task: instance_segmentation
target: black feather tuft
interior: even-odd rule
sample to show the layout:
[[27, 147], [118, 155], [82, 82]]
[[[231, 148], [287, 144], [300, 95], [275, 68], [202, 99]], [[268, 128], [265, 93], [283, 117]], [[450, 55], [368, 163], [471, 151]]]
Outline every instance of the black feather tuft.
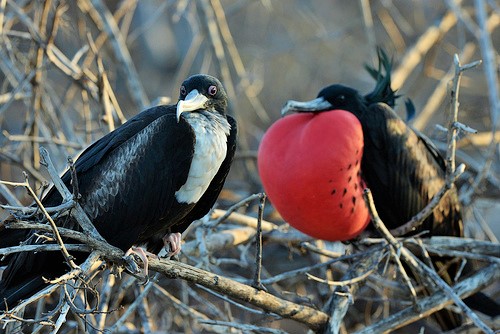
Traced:
[[412, 120], [415, 116], [416, 114], [416, 110], [414, 105], [411, 99], [407, 98], [405, 101], [406, 113], [406, 122], [408, 122]]
[[379, 48], [378, 47], [377, 51], [379, 63], [377, 69], [366, 64], [365, 63], [365, 68], [368, 72], [372, 78], [376, 79], [376, 85], [373, 91], [365, 96], [365, 98], [369, 104], [381, 102], [385, 103], [391, 107], [395, 107], [395, 101], [400, 95], [396, 95], [396, 91], [391, 89], [391, 81], [392, 59], [390, 59], [383, 49]]

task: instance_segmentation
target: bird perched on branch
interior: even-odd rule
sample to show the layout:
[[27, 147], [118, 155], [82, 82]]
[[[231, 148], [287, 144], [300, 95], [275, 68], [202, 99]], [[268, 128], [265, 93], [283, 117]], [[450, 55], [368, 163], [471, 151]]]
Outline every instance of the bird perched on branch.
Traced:
[[[226, 113], [228, 101], [224, 88], [218, 79], [207, 75], [195, 75], [182, 82], [178, 103], [174, 105], [153, 107], [140, 113], [112, 132], [106, 135], [86, 149], [75, 162], [75, 167], [82, 207], [100, 234], [111, 244], [125, 251], [134, 246], [144, 246], [148, 252], [158, 253], [167, 241], [173, 254], [180, 250], [180, 235], [191, 222], [204, 216], [212, 207], [221, 191], [235, 153], [237, 128], [235, 120]], [[0, 283], [0, 310], [5, 308], [6, 303], [11, 309], [19, 300], [27, 297], [44, 286], [42, 276], [51, 280], [69, 270], [59, 252], [21, 252], [7, 257], [3, 262], [7, 265]], [[60, 205], [63, 198], [53, 187], [42, 200], [45, 207]], [[0, 231], [1, 244], [19, 244], [19, 233], [6, 229]], [[59, 218], [57, 224], [68, 228], [79, 229], [77, 222], [70, 218]], [[72, 188], [70, 171], [61, 176], [67, 187]], [[37, 243], [36, 237], [32, 231], [28, 236], [28, 243]]]
[[[445, 162], [430, 140], [406, 124], [392, 109], [397, 96], [390, 86], [391, 63], [384, 51], [379, 51], [379, 69], [368, 68], [369, 72], [377, 81], [375, 88], [372, 92], [363, 96], [355, 89], [339, 84], [335, 84], [322, 89], [315, 100], [307, 102], [288, 101], [282, 111], [283, 115], [296, 112], [281, 119], [272, 125], [265, 135], [259, 148], [259, 170], [264, 187], [269, 197], [283, 217], [298, 229], [320, 238], [330, 240], [349, 240], [359, 234], [369, 223], [369, 214], [362, 197], [363, 188], [370, 187], [379, 215], [389, 229], [393, 229], [405, 223], [424, 208], [433, 196], [445, 184]], [[459, 203], [455, 187], [443, 198], [433, 213], [416, 232], [429, 230], [429, 235], [463, 236], [463, 229]], [[322, 205], [328, 205], [327, 209], [320, 212]]]
[[[270, 200], [286, 221], [296, 228], [315, 237], [328, 240], [349, 240], [360, 234], [367, 226], [370, 220], [368, 210], [362, 196], [365, 187], [370, 187], [379, 216], [389, 229], [394, 229], [404, 224], [424, 208], [445, 183], [445, 162], [430, 140], [406, 124], [392, 109], [398, 96], [391, 88], [391, 63], [384, 51], [379, 51], [379, 69], [367, 67], [368, 71], [377, 82], [374, 90], [364, 96], [352, 88], [337, 83], [321, 90], [316, 99], [306, 102], [288, 101], [282, 110], [283, 115], [296, 112], [279, 120], [270, 127], [262, 139], [258, 154], [258, 166], [263, 185]], [[427, 231], [427, 235], [463, 236], [463, 229], [460, 205], [455, 187], [451, 188], [432, 213], [413, 233]]]

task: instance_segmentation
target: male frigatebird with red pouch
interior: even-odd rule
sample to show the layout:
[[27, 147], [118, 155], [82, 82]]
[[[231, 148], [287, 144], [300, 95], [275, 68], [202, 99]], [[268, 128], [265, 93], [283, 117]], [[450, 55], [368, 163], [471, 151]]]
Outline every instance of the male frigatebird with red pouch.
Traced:
[[[397, 97], [391, 87], [391, 63], [384, 51], [379, 51], [379, 69], [367, 67], [368, 71], [378, 81], [375, 88], [370, 94], [362, 95], [355, 89], [339, 84], [329, 86], [321, 90], [316, 99], [306, 102], [288, 101], [282, 110], [283, 117], [272, 125], [264, 135], [258, 150], [258, 169], [265, 190], [271, 202], [286, 221], [297, 229], [317, 238], [334, 241], [353, 239], [367, 227], [370, 220], [368, 211], [362, 195], [365, 187], [370, 187], [379, 216], [389, 229], [394, 229], [404, 224], [424, 208], [445, 183], [445, 161], [430, 140], [406, 124], [392, 109]], [[463, 237], [463, 227], [461, 209], [456, 189], [452, 187], [432, 213], [412, 234], [426, 232], [425, 236], [441, 235]], [[453, 314], [442, 322], [446, 328], [456, 327], [460, 322]], [[457, 267], [453, 265], [448, 271], [452, 277], [447, 279], [450, 284]]]
[[[354, 89], [340, 84], [335, 84], [322, 89], [315, 100], [307, 102], [288, 101], [282, 110], [282, 114], [294, 113], [282, 118], [271, 126], [263, 137], [259, 150], [258, 163], [260, 175], [265, 189], [270, 199], [284, 218], [297, 229], [326, 240], [349, 240], [362, 232], [369, 222], [369, 214], [362, 197], [365, 186], [371, 189], [379, 215], [389, 229], [393, 229], [407, 222], [417, 213], [421, 211], [433, 196], [444, 185], [445, 167], [444, 160], [430, 140], [406, 124], [392, 109], [397, 97], [390, 86], [391, 62], [381, 50], [379, 70], [369, 69], [377, 81], [374, 91], [364, 96]], [[417, 232], [426, 230], [431, 235], [463, 236], [459, 201], [454, 186]]]
[[[144, 246], [147, 251], [158, 253], [166, 241], [172, 242], [173, 254], [179, 251], [181, 234], [191, 222], [204, 216], [214, 204], [222, 188], [234, 156], [236, 145], [236, 121], [226, 113], [228, 101], [224, 88], [218, 79], [207, 75], [195, 75], [184, 81], [181, 86], [178, 103], [174, 105], [153, 107], [140, 113], [112, 132], [99, 139], [82, 153], [75, 163], [81, 205], [99, 233], [111, 244], [125, 251], [134, 246]], [[0, 282], [0, 310], [14, 307], [19, 300], [28, 297], [45, 285], [43, 278], [54, 279], [69, 270], [60, 252], [22, 252], [8, 256], [0, 262], [7, 265]], [[22, 234], [15, 230], [0, 228], [0, 247], [18, 245], [20, 241], [33, 244], [44, 242], [33, 232]], [[63, 198], [53, 187], [41, 201], [46, 207], [60, 205]], [[68, 216], [56, 219], [58, 225], [68, 228], [79, 229], [77, 222]], [[67, 171], [61, 178], [71, 190], [71, 173]], [[87, 254], [71, 253], [82, 262]]]

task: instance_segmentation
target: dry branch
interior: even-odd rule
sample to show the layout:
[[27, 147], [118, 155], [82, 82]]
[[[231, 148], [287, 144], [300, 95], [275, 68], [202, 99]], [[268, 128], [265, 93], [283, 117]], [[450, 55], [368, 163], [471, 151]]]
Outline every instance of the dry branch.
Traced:
[[[468, 137], [457, 143], [458, 147], [476, 152], [488, 146], [485, 160], [457, 151], [458, 161], [468, 164], [467, 177], [474, 176], [476, 181], [460, 195], [472, 207], [476, 198], [499, 196], [485, 192], [486, 186], [497, 188], [498, 181], [490, 162], [497, 158], [498, 130], [498, 88], [494, 89], [497, 64], [490, 34], [500, 23], [498, 6], [493, 1], [476, 0], [473, 7], [460, 7], [460, 1], [447, 1], [448, 7], [424, 17], [421, 3], [408, 1], [411, 11], [394, 1], [361, 1], [365, 13], [382, 6], [386, 9], [371, 19], [372, 31], [364, 31], [360, 17], [347, 18], [348, 26], [339, 26], [340, 20], [323, 20], [334, 3], [320, 2], [304, 6], [299, 0], [284, 6], [277, 2], [237, 3], [226, 7], [218, 0], [167, 2], [148, 13], [148, 3], [133, 0], [120, 3], [114, 12], [101, 0], [58, 1], [0, 0], [0, 75], [5, 79], [0, 85], [0, 159], [1, 178], [15, 180], [25, 169], [38, 184], [44, 181], [45, 173], [39, 171], [38, 145], [45, 144], [58, 165], [109, 130], [115, 115], [122, 122], [126, 119], [120, 110], [135, 112], [148, 104], [146, 90], [160, 82], [161, 90], [172, 89], [192, 72], [211, 72], [221, 78], [231, 95], [231, 109], [240, 124], [240, 153], [234, 164], [234, 179], [241, 178], [242, 182], [225, 184], [245, 203], [261, 188], [255, 173], [256, 146], [276, 107], [295, 94], [312, 95], [319, 85], [339, 81], [365, 80], [358, 70], [360, 60], [350, 54], [369, 55], [373, 50], [364, 42], [354, 41], [358, 35], [374, 44], [374, 33], [382, 28], [399, 30], [377, 35], [376, 45], [391, 45], [414, 45], [407, 50], [398, 49], [400, 65], [392, 75], [394, 88], [412, 87], [411, 99], [426, 93], [429, 78], [415, 70], [425, 58], [435, 55], [436, 68], [442, 64], [440, 55], [463, 51], [459, 58], [465, 62], [480, 46], [487, 83], [491, 122], [477, 129], [484, 135]], [[265, 325], [273, 320], [273, 327], [281, 325], [279, 318], [295, 316], [315, 330], [326, 324], [328, 315], [320, 311], [330, 287], [307, 279], [308, 274], [341, 283], [347, 292], [337, 291], [335, 298], [338, 307], [328, 312], [337, 331], [352, 332], [348, 324], [378, 321], [364, 331], [387, 331], [420, 319], [425, 315], [453, 303], [449, 294], [438, 291], [430, 298], [419, 298], [417, 305], [425, 312], [420, 314], [411, 307], [397, 313], [391, 309], [395, 300], [399, 306], [412, 304], [406, 286], [391, 276], [395, 270], [386, 256], [377, 269], [362, 266], [376, 253], [387, 253], [387, 239], [364, 239], [345, 246], [348, 255], [334, 253], [306, 242], [312, 239], [289, 227], [273, 214], [261, 221], [263, 236], [262, 282], [271, 293], [260, 292], [250, 287], [255, 260], [253, 246], [257, 225], [256, 211], [238, 203], [228, 210], [215, 210], [212, 217], [195, 224], [197, 232], [186, 235], [182, 260], [190, 264], [152, 260], [160, 271], [181, 280], [159, 280], [147, 294], [128, 273], [119, 277], [90, 265], [104, 259], [119, 267], [124, 266], [123, 253], [100, 238], [75, 198], [77, 189], [66, 189], [54, 168], [48, 171], [65, 200], [61, 206], [45, 208], [45, 217], [65, 219], [70, 212], [91, 236], [57, 227], [61, 237], [72, 239], [64, 245], [71, 255], [73, 250], [94, 251], [88, 261], [81, 266], [86, 275], [76, 268], [0, 317], [8, 333], [29, 325], [25, 331], [84, 331], [96, 333], [110, 328], [133, 331], [242, 331], [281, 332]], [[421, 251], [482, 262], [487, 268], [455, 287], [452, 292], [462, 297], [498, 280], [499, 243], [468, 239], [438, 237], [424, 238], [396, 239], [401, 249]], [[0, 214], [9, 213], [20, 220], [1, 227], [31, 229], [44, 238], [49, 238], [54, 229], [48, 224], [35, 224], [32, 216], [42, 217], [37, 207], [23, 207], [22, 191], [10, 191], [12, 183], [0, 181], [0, 196], [10, 205], [0, 205]], [[168, 70], [148, 58], [150, 40], [158, 27], [171, 30], [176, 56], [162, 55]], [[417, 116], [415, 126], [435, 110], [445, 94], [446, 74], [429, 99], [423, 95], [424, 112]], [[27, 251], [60, 251], [57, 244], [23, 245], [0, 249], [0, 256]], [[101, 300], [95, 312], [84, 294], [95, 288]], [[480, 110], [482, 95], [473, 90], [474, 99], [461, 101], [474, 106], [474, 118]], [[464, 86], [475, 88], [479, 83], [474, 74], [464, 79]], [[333, 66], [346, 50], [350, 58], [340, 66]], [[135, 68], [143, 70], [149, 82], [141, 82]], [[467, 235], [473, 238], [495, 238], [489, 233]], [[319, 264], [317, 254], [335, 258]], [[108, 111], [107, 124], [101, 124], [103, 109]], [[360, 2], [354, 2], [352, 6], [359, 15]], [[241, 172], [240, 164], [245, 164], [246, 174]], [[207, 285], [188, 284], [200, 280]], [[132, 315], [120, 320], [125, 311]], [[164, 46], [161, 39], [152, 44]], [[474, 36], [463, 33], [467, 28]]]
[[[228, 219], [233, 223], [238, 225], [247, 226], [256, 229], [257, 225], [257, 218], [235, 212], [231, 212], [219, 209], [215, 209], [212, 214], [211, 218], [214, 219], [213, 224], [218, 224], [222, 220]], [[268, 232], [273, 231], [278, 229], [277, 225], [271, 222], [263, 220], [261, 223], [263, 231]]]
[[140, 111], [149, 105], [149, 101], [141, 83], [130, 54], [123, 37], [117, 26], [115, 19], [101, 0], [86, 0], [89, 10], [95, 14], [90, 16], [95, 20], [96, 24], [106, 32], [111, 43], [116, 57], [122, 66], [121, 67], [126, 73], [125, 77], [129, 86], [129, 91]]
[[[205, 246], [208, 252], [212, 253], [218, 251], [231, 248], [247, 242], [253, 238], [256, 232], [254, 228], [246, 227], [229, 229], [207, 235], [205, 241]], [[190, 256], [199, 256], [199, 247], [200, 241], [196, 240], [192, 240], [185, 243], [182, 247], [182, 252]]]
[[[427, 246], [436, 248], [444, 250], [448, 249], [453, 250], [458, 250], [483, 255], [500, 257], [500, 244], [493, 242], [484, 241], [467, 238], [448, 237], [440, 236], [433, 236], [432, 238], [426, 239], [422, 239], [423, 244]], [[407, 242], [413, 242], [410, 238]]]
[[150, 262], [150, 268], [163, 274], [171, 278], [181, 278], [196, 283], [234, 298], [247, 302], [263, 309], [269, 312], [274, 313], [284, 318], [292, 319], [302, 323], [314, 330], [318, 330], [326, 323], [328, 316], [322, 312], [315, 310], [310, 307], [296, 304], [274, 296], [266, 292], [235, 281], [182, 263], [170, 261], [152, 259]]
[[[395, 330], [429, 315], [438, 310], [452, 303], [447, 294], [443, 292], [437, 292], [431, 296], [419, 300], [416, 309], [412, 307], [407, 308], [402, 311], [395, 313], [371, 326], [369, 326], [355, 333], [361, 334], [374, 333], [380, 333]], [[471, 277], [457, 284], [453, 288], [453, 293], [461, 298], [465, 298], [486, 287], [500, 278], [500, 264], [494, 264], [478, 272]], [[486, 328], [485, 332], [493, 332]]]
[[[433, 290], [438, 287], [443, 293], [461, 309], [463, 313], [473, 321], [475, 325], [486, 333], [490, 333], [493, 334], [493, 330], [488, 327], [462, 300], [455, 292], [434, 270], [430, 268], [404, 247], [394, 238], [385, 226], [378, 215], [369, 189], [365, 189], [364, 196], [369, 208], [371, 220], [377, 229], [395, 249], [397, 249], [399, 253], [404, 260], [414, 271], [418, 273], [425, 283], [427, 288]], [[433, 311], [439, 310], [446, 305], [439, 305], [442, 306]]]
[[352, 266], [344, 276], [342, 281], [349, 282], [349, 285], [343, 284], [336, 288], [326, 305], [325, 310], [330, 316], [325, 332], [325, 333], [334, 334], [339, 333], [345, 316], [349, 307], [353, 301], [353, 297], [356, 293], [358, 289], [355, 279], [358, 277], [362, 277], [367, 273], [371, 273], [374, 267], [378, 266], [384, 253], [380, 250], [371, 252], [371, 255], [366, 257]]
[[392, 235], [399, 236], [407, 234], [415, 229], [423, 223], [425, 219], [431, 215], [441, 200], [454, 185], [455, 182], [465, 169], [465, 165], [462, 164], [456, 167], [456, 150], [458, 133], [463, 127], [458, 121], [458, 108], [459, 104], [458, 99], [460, 86], [460, 82], [463, 72], [479, 65], [482, 61], [477, 61], [463, 65], [461, 65], [458, 55], [454, 54], [454, 75], [450, 95], [451, 101], [450, 106], [451, 107], [447, 130], [447, 139], [446, 164], [445, 183], [438, 192], [434, 194], [430, 202], [408, 222], [401, 226], [391, 231]]
[[[285, 318], [290, 318], [303, 323], [314, 330], [318, 330], [327, 319], [326, 315], [309, 307], [296, 304], [276, 297], [272, 295], [249, 286], [229, 279], [222, 276], [213, 274], [181, 263], [160, 261], [156, 259], [151, 259], [149, 263], [150, 268], [162, 273], [171, 278], [181, 278], [204, 286], [229, 296], [245, 301], [262, 308], [269, 312], [275, 313]], [[87, 242], [103, 258], [119, 265], [123, 263], [123, 252], [106, 243], [99, 235], [95, 236], [96, 230], [90, 230], [84, 234], [74, 231], [63, 229], [58, 230], [53, 223], [56, 234], [67, 235], [72, 235], [79, 240]], [[69, 200], [73, 196], [54, 172], [55, 170], [46, 150], [41, 149], [43, 160], [63, 197]], [[74, 217], [82, 226], [80, 220], [88, 219], [82, 210], [83, 215], [83, 219], [81, 215], [75, 214]], [[42, 224], [36, 224], [39, 229], [49, 230], [49, 226]], [[11, 227], [20, 227], [20, 223], [12, 223]], [[51, 220], [50, 215], [45, 211], [46, 217]], [[44, 209], [43, 204], [39, 203], [40, 208]], [[143, 292], [144, 296], [150, 288]], [[58, 238], [62, 244], [61, 236]]]
[[456, 24], [457, 20], [453, 12], [449, 11], [443, 17], [440, 21], [439, 24], [429, 27], [425, 33], [420, 36], [420, 37], [413, 47], [406, 52], [401, 61], [401, 65], [396, 69], [392, 75], [392, 86], [398, 88], [403, 86], [403, 84], [411, 73], [420, 62], [425, 55], [442, 37], [445, 34]]

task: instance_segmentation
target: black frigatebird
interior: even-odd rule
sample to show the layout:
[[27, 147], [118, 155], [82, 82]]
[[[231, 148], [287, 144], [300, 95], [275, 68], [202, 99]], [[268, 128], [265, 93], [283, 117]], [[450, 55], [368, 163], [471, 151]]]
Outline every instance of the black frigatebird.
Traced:
[[[288, 101], [282, 110], [283, 114], [297, 112], [281, 119], [272, 125], [265, 135], [259, 148], [259, 169], [266, 191], [280, 213], [286, 216], [289, 210], [299, 210], [297, 205], [311, 211], [302, 216], [313, 216], [315, 221], [297, 223], [299, 229], [310, 228], [316, 224], [322, 239], [348, 240], [361, 232], [367, 224], [368, 214], [362, 198], [363, 188], [367, 186], [371, 189], [379, 215], [389, 229], [393, 229], [410, 220], [416, 213], [420, 212], [445, 182], [445, 162], [430, 140], [406, 124], [392, 109], [397, 96], [390, 86], [391, 62], [385, 53], [379, 52], [380, 64], [378, 70], [370, 69], [370, 73], [378, 80], [375, 89], [364, 97], [355, 89], [339, 84], [329, 86], [321, 90], [316, 99], [306, 102]], [[415, 233], [426, 230], [432, 235], [463, 236], [463, 230], [460, 206], [455, 187], [440, 202], [433, 213]], [[318, 205], [308, 205], [290, 202], [290, 197], [298, 193], [297, 189], [303, 189], [311, 195], [299, 200], [329, 203], [324, 220], [317, 216]], [[302, 177], [318, 179], [313, 182], [300, 184], [300, 188], [284, 192], [282, 187], [293, 187], [302, 182]], [[335, 217], [330, 238], [325, 233], [325, 225]], [[354, 224], [359, 226], [352, 230], [347, 227]], [[289, 172], [291, 167], [296, 170], [295, 174]], [[292, 224], [295, 218], [289, 217]], [[338, 226], [344, 224], [339, 231]], [[302, 148], [304, 152], [297, 152]]]
[[[265, 190], [270, 200], [286, 221], [298, 229], [315, 237], [327, 240], [349, 240], [358, 235], [369, 225], [369, 214], [362, 197], [364, 187], [371, 189], [378, 214], [390, 230], [405, 224], [424, 208], [445, 183], [445, 161], [430, 140], [404, 122], [393, 109], [397, 96], [391, 88], [391, 61], [384, 52], [379, 51], [379, 69], [368, 68], [369, 72], [377, 81], [376, 87], [371, 93], [363, 95], [353, 88], [338, 84], [331, 85], [321, 90], [316, 99], [306, 102], [288, 101], [282, 111], [283, 115], [293, 112], [274, 123], [265, 134], [259, 147], [258, 160], [259, 173]], [[463, 237], [463, 224], [460, 205], [456, 188], [452, 187], [432, 213], [412, 234], [427, 231], [427, 236], [437, 235]], [[454, 314], [442, 312], [438, 319], [443, 328], [454, 328], [460, 324], [460, 318]], [[447, 280], [450, 285], [457, 269], [455, 264], [448, 267]], [[446, 262], [444, 258], [433, 258], [438, 262]]]
[[[166, 241], [171, 241], [171, 252], [178, 253], [180, 245], [180, 235], [191, 222], [204, 216], [212, 208], [223, 186], [235, 153], [237, 128], [235, 120], [226, 114], [227, 96], [220, 80], [208, 75], [195, 75], [182, 82], [178, 103], [174, 105], [153, 107], [140, 113], [87, 148], [75, 162], [79, 191], [81, 195], [80, 204], [100, 234], [111, 244], [125, 251], [134, 246], [144, 246], [148, 252], [158, 253]], [[6, 303], [11, 309], [19, 300], [27, 297], [44, 286], [42, 276], [51, 280], [69, 270], [59, 252], [22, 252], [7, 257], [2, 263], [7, 265], [0, 282], [0, 310], [5, 308]], [[62, 203], [61, 196], [53, 187], [42, 200], [44, 206], [54, 206]], [[19, 233], [6, 229], [0, 231], [2, 245], [19, 243]], [[58, 225], [78, 230], [78, 224], [72, 219], [61, 218], [57, 221]], [[71, 172], [67, 172], [61, 178], [71, 190]], [[39, 242], [33, 232], [26, 236], [29, 243]]]

